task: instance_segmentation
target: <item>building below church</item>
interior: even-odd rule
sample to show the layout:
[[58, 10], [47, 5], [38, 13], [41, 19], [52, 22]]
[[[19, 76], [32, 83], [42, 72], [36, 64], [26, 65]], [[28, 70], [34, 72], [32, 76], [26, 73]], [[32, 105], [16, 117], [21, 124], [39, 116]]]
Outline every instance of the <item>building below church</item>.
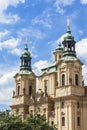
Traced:
[[27, 117], [30, 114], [38, 113], [39, 114], [45, 114], [47, 121], [50, 124], [55, 124], [58, 129], [59, 130], [87, 130], [87, 126], [86, 122], [87, 116], [87, 87], [86, 89], [83, 85], [82, 72], [82, 67], [83, 63], [77, 57], [76, 51], [75, 50], [75, 46], [76, 42], [74, 38], [71, 33], [70, 26], [71, 25], [67, 25], [67, 30], [66, 34], [62, 43], [59, 43], [58, 47], [55, 49], [53, 53], [54, 59], [53, 63], [47, 67], [42, 69], [42, 73], [38, 78], [38, 92], [36, 92], [36, 79], [37, 77], [32, 70], [31, 63], [31, 55], [26, 44], [25, 48], [20, 58], [21, 60], [21, 64], [19, 72], [14, 76], [15, 80], [15, 88], [13, 92], [12, 103], [12, 113], [15, 115], [19, 113], [22, 115], [23, 119]]

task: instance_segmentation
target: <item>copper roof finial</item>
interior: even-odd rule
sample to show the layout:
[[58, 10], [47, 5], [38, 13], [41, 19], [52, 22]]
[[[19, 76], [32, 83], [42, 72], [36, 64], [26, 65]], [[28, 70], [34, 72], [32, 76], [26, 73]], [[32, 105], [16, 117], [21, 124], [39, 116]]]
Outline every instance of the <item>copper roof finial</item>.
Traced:
[[28, 48], [28, 44], [29, 42], [27, 37], [25, 43], [25, 48], [29, 49]]
[[67, 19], [67, 32], [70, 33], [71, 33], [70, 28], [70, 19]]

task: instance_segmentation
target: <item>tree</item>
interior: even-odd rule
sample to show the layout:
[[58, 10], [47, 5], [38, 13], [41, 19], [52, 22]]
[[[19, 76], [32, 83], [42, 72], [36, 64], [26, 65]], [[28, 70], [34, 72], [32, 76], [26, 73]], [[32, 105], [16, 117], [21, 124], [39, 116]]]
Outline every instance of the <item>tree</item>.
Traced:
[[15, 116], [11, 115], [9, 110], [7, 110], [3, 112], [0, 112], [0, 130], [57, 130], [54, 125], [53, 127], [52, 125], [50, 126], [46, 121], [46, 119], [44, 115], [34, 114], [36, 115], [30, 115], [27, 117], [28, 118], [22, 121], [21, 116], [22, 115]]
[[9, 110], [5, 110], [7, 111], [0, 112], [0, 130], [18, 130], [16, 129], [21, 130], [23, 129], [21, 129], [23, 126], [23, 124], [20, 116], [13, 116], [11, 115]]
[[[58, 130], [54, 127], [56, 126], [50, 125], [46, 122], [46, 120], [45, 115], [36, 114], [34, 115], [29, 115], [29, 116], [25, 121], [25, 123], [27, 127], [31, 129], [30, 130]], [[28, 129], [28, 130], [29, 130], [29, 129]]]

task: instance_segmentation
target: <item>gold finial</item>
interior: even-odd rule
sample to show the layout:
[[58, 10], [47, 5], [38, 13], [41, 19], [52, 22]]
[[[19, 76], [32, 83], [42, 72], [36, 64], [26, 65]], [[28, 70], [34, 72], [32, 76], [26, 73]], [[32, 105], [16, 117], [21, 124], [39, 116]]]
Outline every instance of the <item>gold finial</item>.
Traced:
[[26, 48], [28, 48], [28, 42], [29, 44], [28, 38], [26, 38], [25, 45]]
[[70, 19], [67, 19], [67, 26], [70, 26]]
[[70, 19], [67, 19], [67, 32], [71, 32], [70, 29]]

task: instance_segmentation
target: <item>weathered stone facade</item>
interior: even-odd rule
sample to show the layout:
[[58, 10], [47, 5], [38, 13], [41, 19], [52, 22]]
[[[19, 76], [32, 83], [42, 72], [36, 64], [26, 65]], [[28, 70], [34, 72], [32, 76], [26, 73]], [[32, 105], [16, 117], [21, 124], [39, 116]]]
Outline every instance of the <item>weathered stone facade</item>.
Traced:
[[[19, 113], [21, 114], [23, 118], [27, 118], [27, 115], [36, 113], [41, 114], [45, 114], [46, 116], [47, 121], [51, 124], [55, 124], [58, 129], [59, 130], [87, 130], [86, 120], [87, 118], [87, 95], [85, 92], [85, 87], [83, 86], [82, 71], [82, 67], [83, 63], [77, 58], [75, 48], [75, 43], [76, 43], [73, 36], [71, 34], [70, 27], [68, 24], [67, 28], [67, 32], [62, 43], [63, 47], [59, 42], [59, 46], [55, 49], [54, 53], [53, 51], [54, 60], [53, 64], [48, 66], [48, 67], [42, 69], [42, 73], [41, 75], [37, 77], [32, 71], [31, 66], [31, 57], [26, 44], [25, 49], [21, 57], [21, 64], [20, 71], [14, 76], [15, 80], [15, 89], [13, 93], [12, 104], [11, 109], [12, 107], [12, 113], [15, 115]], [[36, 92], [36, 78], [38, 78], [38, 92]]]

